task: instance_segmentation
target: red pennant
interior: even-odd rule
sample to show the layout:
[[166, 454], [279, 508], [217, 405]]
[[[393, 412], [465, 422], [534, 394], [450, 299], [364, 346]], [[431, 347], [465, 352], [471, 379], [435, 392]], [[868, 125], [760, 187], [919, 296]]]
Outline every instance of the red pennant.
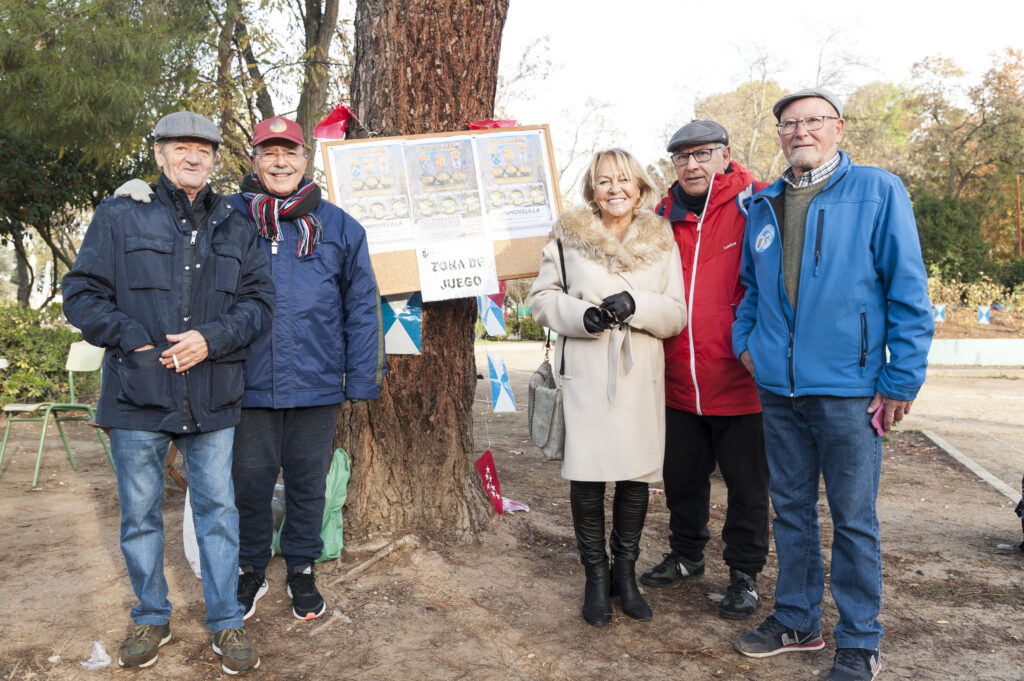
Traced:
[[487, 119], [483, 120], [473, 121], [468, 122], [468, 130], [491, 129], [510, 127], [514, 127], [518, 125], [517, 120], [504, 120]]
[[320, 139], [344, 139], [348, 120], [352, 117], [353, 113], [347, 106], [339, 102], [327, 116], [314, 127], [314, 137]]
[[490, 450], [486, 450], [482, 456], [475, 461], [475, 466], [480, 475], [485, 492], [488, 494], [495, 509], [498, 514], [503, 514], [503, 504], [500, 485], [498, 479], [492, 454]]
[[488, 296], [499, 308], [503, 309], [507, 286], [507, 282], [503, 280], [499, 282], [499, 292], [495, 294], [489, 294]]

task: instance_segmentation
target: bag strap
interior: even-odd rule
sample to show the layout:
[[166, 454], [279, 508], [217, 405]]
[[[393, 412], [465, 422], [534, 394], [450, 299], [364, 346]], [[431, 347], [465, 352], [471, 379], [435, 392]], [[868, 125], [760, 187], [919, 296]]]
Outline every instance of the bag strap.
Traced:
[[[561, 287], [564, 293], [568, 293], [563, 247], [560, 239], [556, 239], [556, 243], [558, 249], [561, 272]], [[551, 335], [549, 326], [545, 344], [545, 360], [551, 347], [550, 337]], [[560, 376], [564, 375], [564, 340], [563, 343], [563, 354], [561, 358], [559, 373]]]

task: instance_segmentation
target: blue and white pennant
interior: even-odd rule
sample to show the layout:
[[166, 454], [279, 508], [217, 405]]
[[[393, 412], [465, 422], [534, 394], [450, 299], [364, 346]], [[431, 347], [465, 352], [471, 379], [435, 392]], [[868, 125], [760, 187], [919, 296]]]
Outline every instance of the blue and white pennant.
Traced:
[[421, 354], [422, 336], [422, 302], [420, 292], [387, 296], [382, 296], [381, 301], [382, 320], [385, 332], [385, 345], [387, 354]]
[[510, 385], [509, 376], [502, 356], [488, 353], [489, 376], [491, 385], [492, 407], [492, 412], [516, 412], [515, 400]]

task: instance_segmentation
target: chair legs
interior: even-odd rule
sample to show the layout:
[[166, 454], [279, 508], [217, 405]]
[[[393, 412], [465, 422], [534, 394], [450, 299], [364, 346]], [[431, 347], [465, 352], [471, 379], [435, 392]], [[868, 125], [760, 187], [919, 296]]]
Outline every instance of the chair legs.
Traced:
[[36, 488], [40, 471], [46, 433], [51, 410], [46, 408], [42, 423], [42, 429], [33, 478], [32, 483], [32, 489]]
[[[107, 441], [104, 437], [103, 428], [97, 427], [95, 429], [106, 454], [109, 464], [116, 475], [116, 466], [113, 460], [111, 451]], [[95, 422], [95, 409], [89, 408], [90, 422], [94, 424]]]
[[[42, 422], [42, 427], [32, 481], [32, 488], [37, 488], [47, 430], [52, 413], [62, 440], [63, 445], [70, 464], [73, 470], [78, 471], [77, 463], [72, 452], [68, 438], [63, 428], [62, 421], [86, 421], [85, 417], [77, 417], [61, 418], [60, 411], [72, 411], [87, 412], [92, 420], [95, 421], [95, 409], [82, 405], [70, 410], [66, 406], [57, 405], [44, 409], [42, 416], [25, 418], [19, 418], [9, 413], [4, 433], [3, 441], [0, 445], [0, 473], [2, 473], [2, 467], [11, 428], [16, 421], [27, 421]], [[116, 469], [108, 443], [101, 429], [97, 428], [97, 435], [111, 467], [116, 473]]]
[[0, 473], [2, 473], [2, 465], [5, 452], [9, 435], [10, 429], [13, 422], [11, 417], [12, 416], [8, 415], [7, 422], [4, 434], [3, 442], [0, 446]]

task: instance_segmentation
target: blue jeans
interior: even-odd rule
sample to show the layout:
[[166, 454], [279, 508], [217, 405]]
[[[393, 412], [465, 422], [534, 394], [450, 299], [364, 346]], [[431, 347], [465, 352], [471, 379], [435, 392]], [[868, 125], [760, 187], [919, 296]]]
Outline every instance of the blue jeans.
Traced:
[[171, 611], [164, 571], [164, 532], [161, 508], [163, 498], [166, 456], [169, 444], [172, 440], [183, 455], [203, 575], [202, 585], [207, 608], [206, 626], [212, 634], [226, 628], [243, 626], [243, 609], [237, 600], [238, 516], [235, 506], [231, 474], [233, 427], [208, 432], [174, 436], [166, 433], [111, 428], [110, 433], [112, 454], [115, 460], [121, 515], [120, 544], [132, 586], [139, 603], [130, 611], [135, 624], [166, 624], [170, 619]]
[[877, 618], [881, 608], [882, 588], [881, 551], [876, 505], [881, 467], [881, 439], [870, 424], [871, 415], [865, 413], [871, 398], [816, 396], [792, 398], [758, 390], [763, 410], [766, 452], [770, 474], [770, 494], [775, 513], [773, 526], [779, 569], [775, 593], [775, 617], [786, 626], [801, 631], [821, 629], [821, 603], [824, 592], [824, 574], [818, 518], [819, 479], [823, 476], [834, 529], [831, 554], [830, 587], [840, 618], [833, 631], [837, 648], [878, 649], [884, 631]]

